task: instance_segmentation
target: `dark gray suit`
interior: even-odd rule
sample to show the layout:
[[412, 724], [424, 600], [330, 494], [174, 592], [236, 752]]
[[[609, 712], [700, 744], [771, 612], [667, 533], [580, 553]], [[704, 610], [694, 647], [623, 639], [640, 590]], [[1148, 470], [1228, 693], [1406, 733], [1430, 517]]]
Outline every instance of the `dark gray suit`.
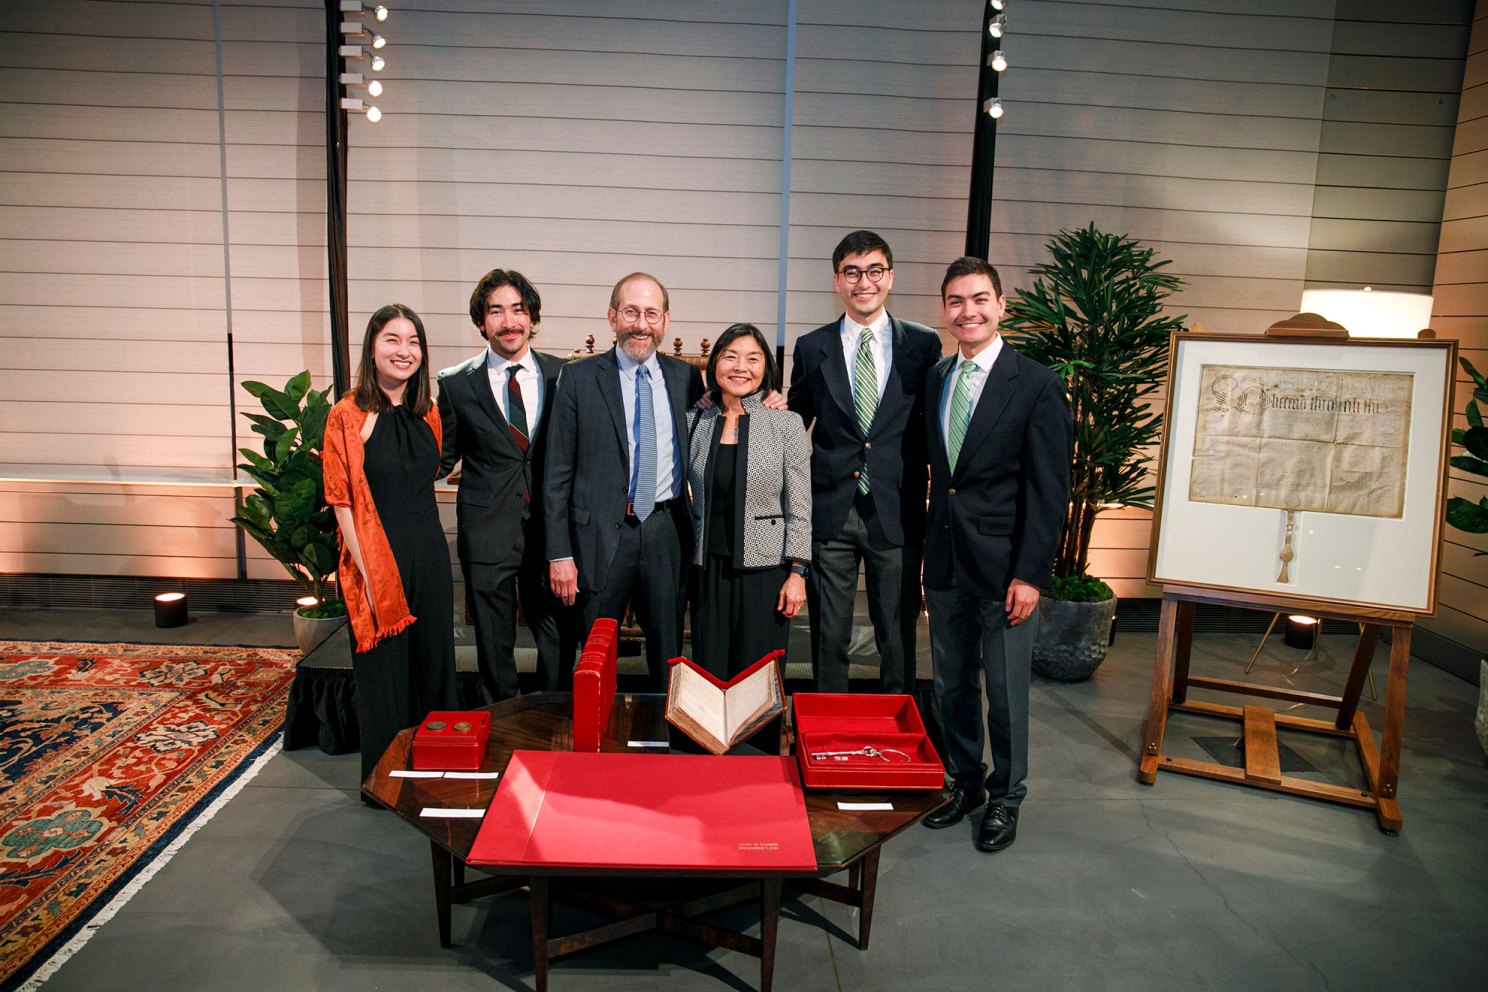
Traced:
[[[920, 593], [919, 573], [925, 514], [926, 472], [923, 393], [926, 375], [940, 355], [940, 337], [929, 328], [890, 316], [891, 358], [885, 388], [866, 436], [858, 426], [850, 380], [842, 348], [840, 319], [800, 337], [793, 353], [788, 403], [812, 432], [813, 576], [808, 588], [813, 662], [819, 691], [847, 692], [847, 657], [860, 558], [867, 577], [869, 608], [881, 661], [880, 684], [884, 692], [906, 692], [912, 687]], [[866, 465], [871, 485], [867, 496], [857, 494], [857, 478]]]
[[1004, 602], [1011, 579], [1042, 587], [1048, 583], [1058, 535], [1067, 508], [1072, 439], [1071, 417], [1060, 378], [1004, 343], [974, 408], [954, 472], [950, 469], [941, 417], [942, 406], [954, 386], [959, 353], [940, 362], [928, 375], [926, 397], [927, 444], [930, 469], [930, 501], [925, 543], [924, 582], [929, 613], [936, 699], [945, 725], [947, 770], [958, 785], [975, 789], [984, 774], [979, 681], [986, 677], [987, 727], [994, 767], [986, 782], [990, 802], [1017, 807], [1026, 793], [1031, 652], [1037, 629], [1038, 610], [1017, 627], [1008, 627]]
[[563, 359], [532, 351], [541, 379], [541, 396], [523, 396], [530, 423], [535, 423], [527, 452], [519, 448], [492, 388], [487, 367], [488, 350], [438, 374], [440, 415], [444, 431], [440, 475], [448, 474], [457, 462], [463, 464], [457, 498], [457, 545], [474, 622], [479, 668], [486, 691], [498, 701], [518, 694], [514, 649], [518, 589], [525, 617], [538, 646], [538, 685], [549, 692], [557, 689], [572, 663], [573, 639], [561, 636], [559, 617], [562, 607], [548, 590], [540, 493], [545, 464], [549, 420]]
[[673, 499], [642, 524], [627, 512], [631, 471], [629, 449], [631, 427], [626, 422], [617, 357], [613, 350], [566, 364], [559, 378], [551, 417], [543, 493], [548, 561], [572, 558], [578, 571], [579, 603], [585, 629], [599, 616], [621, 617], [629, 601], [646, 636], [648, 666], [654, 685], [660, 689], [665, 661], [681, 653], [684, 563], [692, 557], [692, 530], [685, 483], [686, 411], [704, 392], [700, 374], [691, 364], [658, 354], [673, 421], [674, 492], [656, 494], [658, 502]]

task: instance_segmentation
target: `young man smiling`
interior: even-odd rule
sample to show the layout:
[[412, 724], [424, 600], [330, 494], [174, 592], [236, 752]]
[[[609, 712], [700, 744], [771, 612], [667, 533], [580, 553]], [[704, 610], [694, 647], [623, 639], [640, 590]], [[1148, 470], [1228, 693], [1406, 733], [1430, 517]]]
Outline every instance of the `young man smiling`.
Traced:
[[[951, 777], [950, 803], [923, 821], [931, 828], [951, 827], [985, 802], [989, 805], [974, 839], [977, 849], [988, 853], [1008, 847], [1016, 837], [1019, 809], [1026, 793], [1029, 685], [1040, 587], [1049, 581], [1057, 537], [1067, 506], [1073, 428], [1062, 382], [1051, 371], [1008, 348], [997, 331], [1005, 306], [999, 274], [985, 260], [963, 257], [950, 264], [942, 284], [942, 317], [959, 348], [930, 371], [926, 392], [930, 493], [924, 566], [936, 699], [945, 725], [947, 770]], [[981, 681], [987, 697], [986, 729], [993, 763], [990, 775], [982, 761]]]
[[554, 692], [571, 666], [574, 643], [560, 622], [561, 606], [548, 591], [540, 494], [546, 454], [546, 426], [563, 360], [533, 351], [530, 344], [540, 322], [541, 298], [522, 273], [495, 268], [481, 279], [470, 296], [469, 317], [488, 346], [468, 361], [439, 372], [439, 410], [444, 429], [441, 475], [462, 464], [457, 500], [457, 546], [475, 630], [479, 671], [485, 691], [497, 702], [519, 693], [514, 655], [518, 590], [527, 622], [538, 646], [538, 687]]
[[843, 316], [799, 338], [792, 359], [788, 404], [812, 432], [813, 562], [808, 588], [813, 663], [818, 691], [848, 692], [848, 652], [860, 564], [867, 578], [868, 605], [880, 660], [880, 691], [898, 694], [912, 689], [926, 486], [923, 388], [926, 374], [940, 355], [940, 339], [932, 329], [890, 316], [885, 306], [894, 282], [892, 252], [882, 237], [861, 229], [845, 236], [833, 253], [834, 289], [844, 305]]

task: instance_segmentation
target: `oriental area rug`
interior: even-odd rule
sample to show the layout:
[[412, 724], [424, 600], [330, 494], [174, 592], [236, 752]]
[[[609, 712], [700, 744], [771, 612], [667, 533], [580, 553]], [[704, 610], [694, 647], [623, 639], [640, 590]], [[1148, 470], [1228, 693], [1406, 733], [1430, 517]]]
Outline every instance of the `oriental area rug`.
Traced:
[[262, 762], [258, 760], [276, 746], [298, 653], [280, 649], [0, 641], [0, 988], [15, 988], [64, 946], [85, 938], [89, 922], [104, 906], [116, 906], [161, 864]]

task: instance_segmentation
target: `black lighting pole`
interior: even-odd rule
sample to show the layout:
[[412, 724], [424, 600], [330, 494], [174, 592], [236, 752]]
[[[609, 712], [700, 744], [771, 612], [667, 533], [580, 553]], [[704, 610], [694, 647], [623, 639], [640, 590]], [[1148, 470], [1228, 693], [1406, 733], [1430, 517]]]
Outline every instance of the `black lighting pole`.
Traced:
[[348, 350], [349, 317], [347, 247], [347, 117], [340, 105], [340, 83], [341, 61], [339, 49], [342, 42], [341, 17], [338, 0], [325, 0], [327, 23], [326, 50], [326, 179], [329, 300], [334, 400], [350, 389]]
[[989, 253], [997, 120], [984, 110], [988, 101], [998, 96], [999, 74], [988, 65], [1001, 40], [992, 38], [990, 28], [997, 15], [989, 2], [985, 5], [981, 34], [978, 92], [974, 110], [975, 118], [965, 246], [965, 255], [986, 259]]

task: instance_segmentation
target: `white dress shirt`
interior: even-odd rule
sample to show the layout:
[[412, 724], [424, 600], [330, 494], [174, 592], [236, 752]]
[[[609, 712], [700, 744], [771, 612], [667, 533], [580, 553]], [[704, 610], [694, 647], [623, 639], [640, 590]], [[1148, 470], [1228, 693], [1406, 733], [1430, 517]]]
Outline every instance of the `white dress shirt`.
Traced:
[[535, 358], [529, 348], [520, 359], [514, 363], [488, 348], [486, 363], [490, 385], [500, 410], [510, 423], [508, 379], [508, 368], [515, 363], [520, 369], [516, 377], [521, 388], [528, 429], [527, 434], [529, 441], [535, 438], [542, 411], [542, 377], [537, 371]]
[[[972, 359], [978, 367], [971, 377], [970, 414], [974, 413], [986, 384], [989, 372], [1003, 348], [1003, 340], [1000, 333]], [[943, 438], [948, 445], [950, 434], [950, 410], [955, 390], [961, 374], [961, 365], [967, 359], [958, 347], [951, 370], [942, 392], [940, 415]]]
[[[873, 334], [873, 347], [877, 380], [876, 395], [881, 399], [887, 383], [889, 369], [892, 358], [892, 338], [889, 315], [885, 309], [868, 328]], [[841, 319], [840, 337], [849, 380], [855, 397], [857, 388], [856, 377], [856, 361], [863, 327], [845, 314]]]

